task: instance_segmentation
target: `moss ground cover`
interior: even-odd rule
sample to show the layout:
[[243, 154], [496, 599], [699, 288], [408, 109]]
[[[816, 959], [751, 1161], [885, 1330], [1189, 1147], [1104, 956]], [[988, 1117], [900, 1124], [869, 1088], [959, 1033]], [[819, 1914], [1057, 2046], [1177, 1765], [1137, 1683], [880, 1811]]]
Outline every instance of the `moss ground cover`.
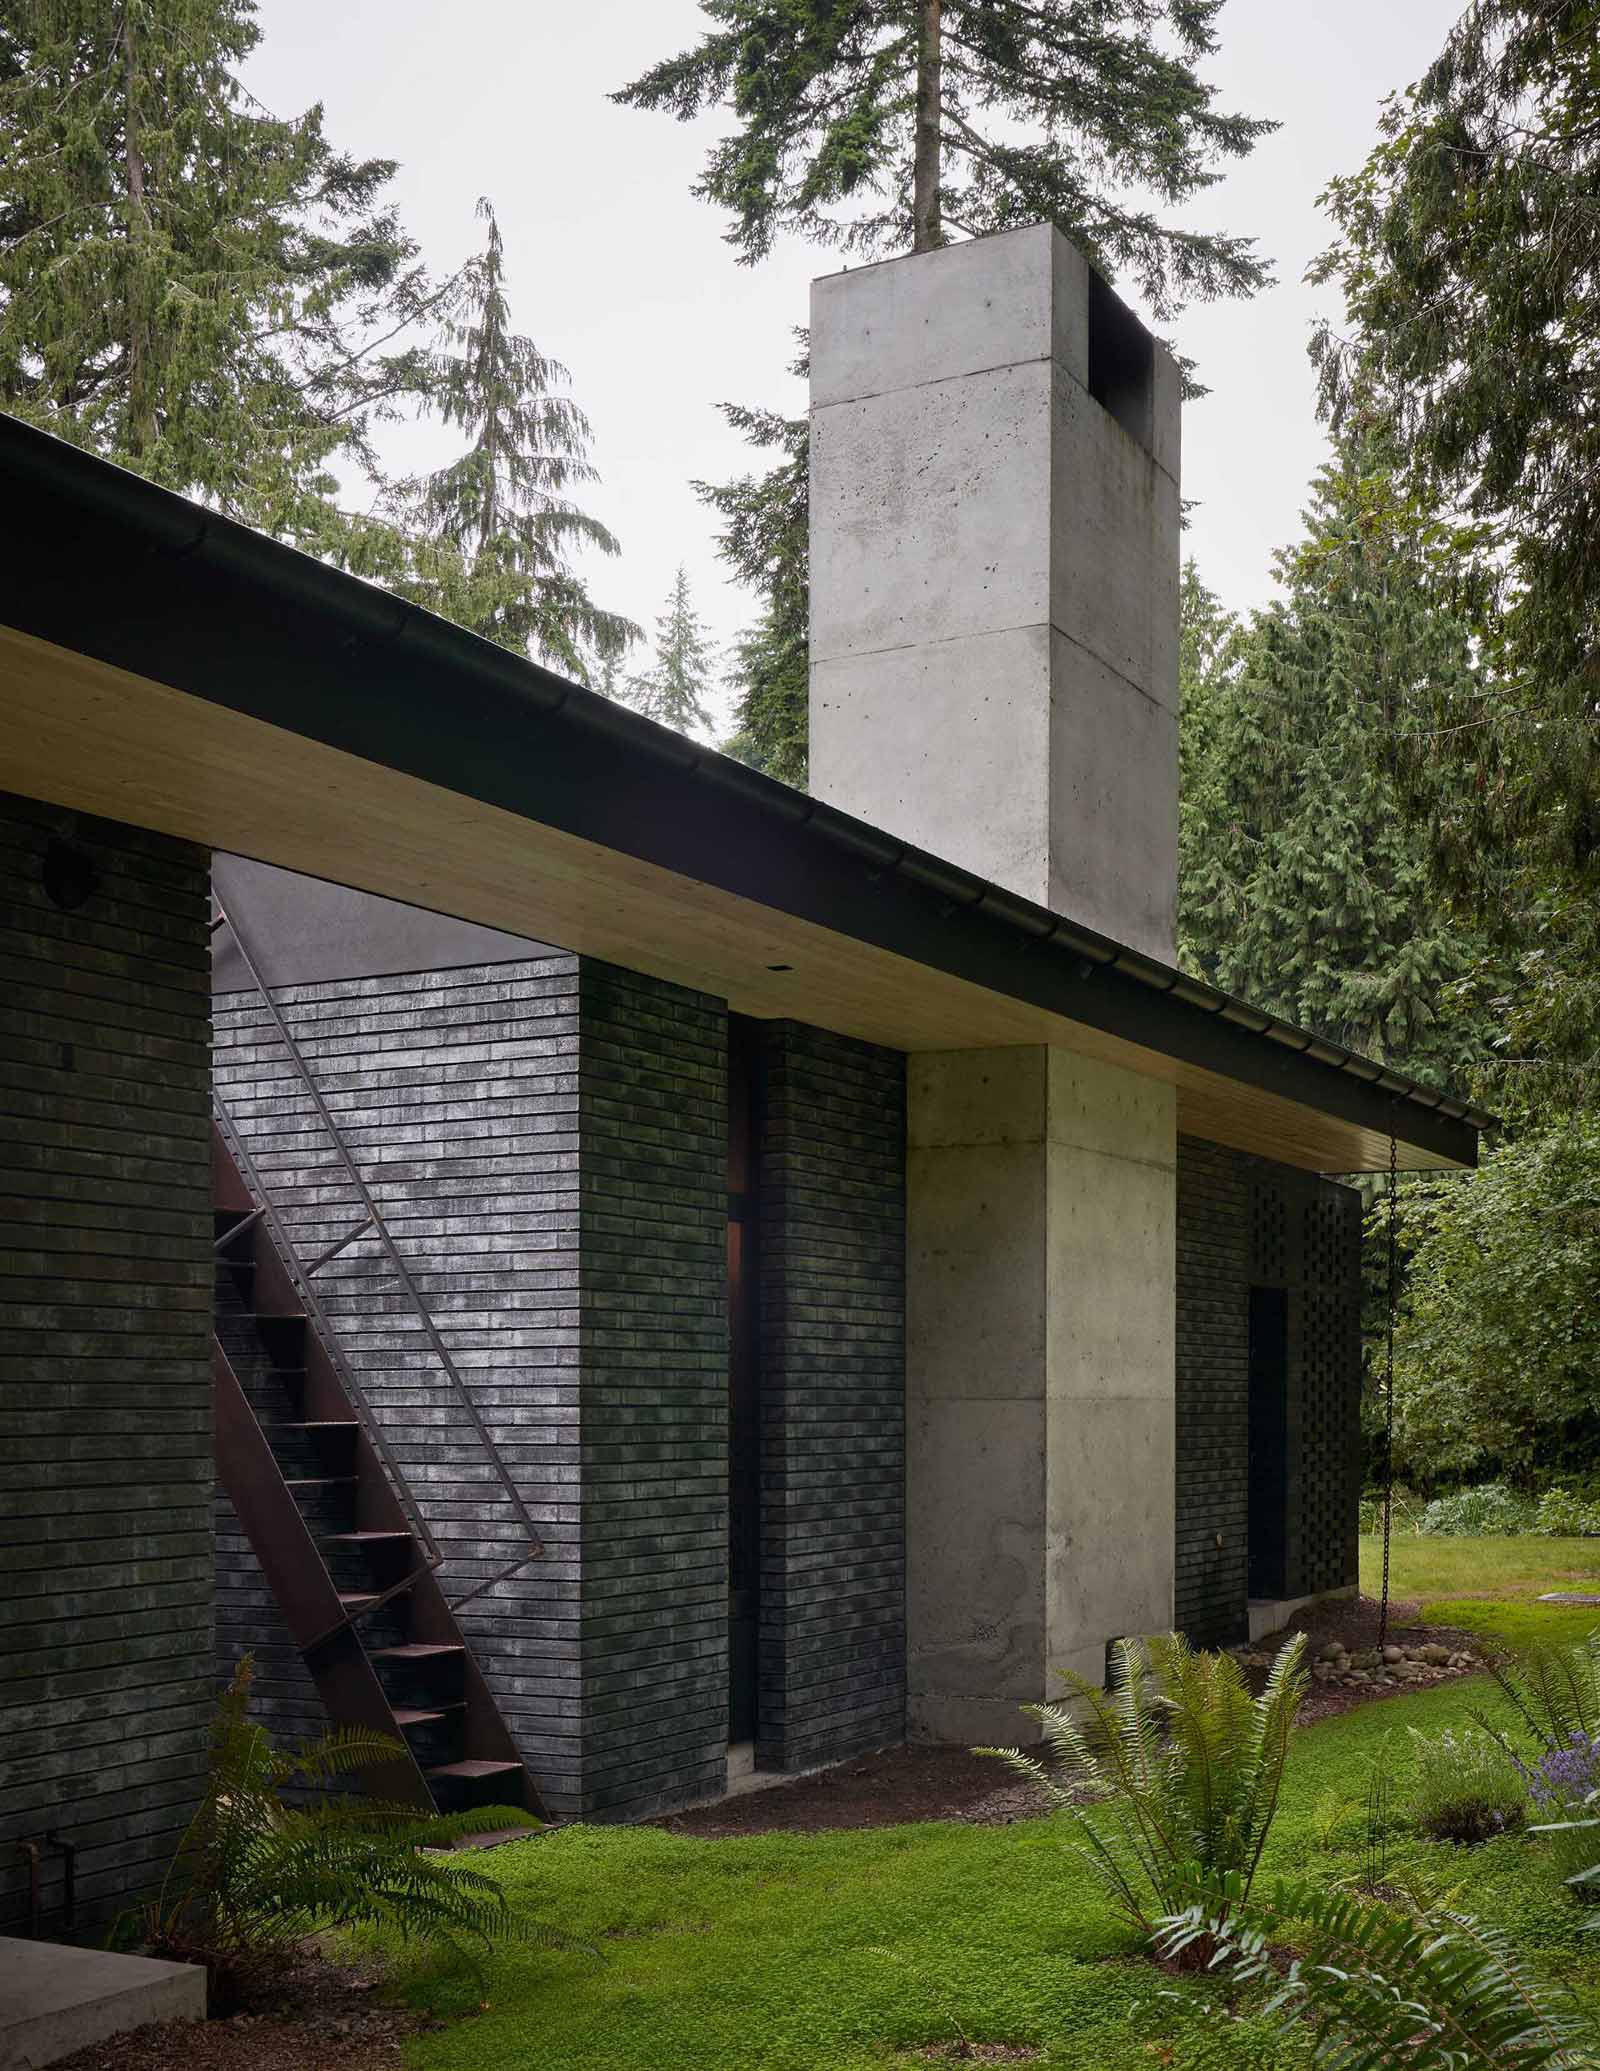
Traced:
[[[466, 2018], [408, 2044], [409, 2071], [877, 2071], [908, 2071], [963, 2030], [975, 2041], [1029, 2044], [1043, 2066], [1123, 2071], [1166, 2065], [1197, 2071], [1299, 2064], [1242, 1999], [1206, 1980], [1172, 1979], [1148, 1964], [1069, 1851], [1056, 1821], [997, 1828], [928, 1824], [861, 1832], [708, 1840], [647, 1829], [572, 1828], [489, 1857], [517, 1904], [597, 1943], [601, 1960], [518, 1949], [495, 1956], [484, 2011], [470, 2014], [476, 1988], [414, 1971], [408, 1988], [417, 1999]], [[1367, 1786], [1372, 1760], [1387, 1740], [1396, 1777], [1383, 1873], [1391, 1884], [1409, 1881], [1511, 1928], [1534, 1963], [1573, 1985], [1600, 2015], [1600, 1935], [1581, 1936], [1582, 1911], [1559, 1890], [1537, 1840], [1511, 1836], [1469, 1851], [1420, 1842], [1403, 1815], [1411, 1758], [1406, 1725], [1434, 1731], [1494, 1697], [1479, 1678], [1360, 1709], [1299, 1733], [1266, 1871], [1359, 1879], [1367, 1866]]]

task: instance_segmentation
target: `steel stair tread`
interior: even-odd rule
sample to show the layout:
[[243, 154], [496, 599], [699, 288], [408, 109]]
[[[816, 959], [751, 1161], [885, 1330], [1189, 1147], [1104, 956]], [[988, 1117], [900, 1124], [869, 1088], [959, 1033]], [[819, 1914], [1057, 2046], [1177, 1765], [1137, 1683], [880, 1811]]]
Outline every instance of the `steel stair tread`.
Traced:
[[427, 1708], [398, 1707], [393, 1710], [393, 1717], [397, 1725], [403, 1728], [444, 1721], [451, 1713], [465, 1711], [464, 1701], [451, 1704]]
[[414, 1534], [407, 1530], [363, 1530], [359, 1529], [325, 1535], [321, 1543], [331, 1546], [372, 1544], [413, 1540]]
[[492, 1776], [521, 1772], [523, 1765], [518, 1761], [468, 1759], [425, 1768], [423, 1773], [429, 1780], [440, 1779], [476, 1780]]
[[462, 1644], [409, 1642], [370, 1651], [370, 1659], [377, 1660], [417, 1661], [428, 1659], [464, 1656], [467, 1648]]
[[291, 1491], [308, 1491], [358, 1486], [359, 1477], [354, 1475], [298, 1478], [286, 1478], [284, 1484]]

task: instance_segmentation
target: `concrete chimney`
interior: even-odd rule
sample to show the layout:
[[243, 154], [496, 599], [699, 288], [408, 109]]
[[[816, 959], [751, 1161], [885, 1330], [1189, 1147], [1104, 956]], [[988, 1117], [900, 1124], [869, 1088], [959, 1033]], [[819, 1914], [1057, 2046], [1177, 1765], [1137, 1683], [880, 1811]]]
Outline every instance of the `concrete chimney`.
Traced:
[[812, 287], [810, 775], [813, 794], [1152, 956], [1172, 959], [1176, 889], [1179, 384], [1175, 363], [1059, 232], [1039, 225], [827, 277]]
[[[1038, 226], [830, 277], [812, 289], [810, 785], [816, 795], [1107, 935], [1170, 961], [1173, 948], [1177, 831], [1178, 376], [1173, 362], [1057, 232]], [[914, 1738], [1008, 1743], [1029, 1729], [1016, 1706], [1057, 1695], [1052, 1669], [1100, 1677], [1111, 1639], [1170, 1627], [1174, 1600], [1176, 1103], [1171, 1086], [1052, 1046], [914, 1055], [909, 1061], [907, 1180], [907, 1725]]]

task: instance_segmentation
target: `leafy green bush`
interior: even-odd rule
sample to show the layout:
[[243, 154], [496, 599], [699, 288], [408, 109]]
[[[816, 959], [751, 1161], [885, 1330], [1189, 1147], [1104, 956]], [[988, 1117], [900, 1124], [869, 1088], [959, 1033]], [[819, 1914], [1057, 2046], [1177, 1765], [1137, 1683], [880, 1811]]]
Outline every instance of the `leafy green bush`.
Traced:
[[1600, 1114], [1579, 1114], [1558, 1128], [1520, 1138], [1488, 1152], [1477, 1170], [1409, 1184], [1402, 1195], [1402, 1236], [1411, 1254], [1405, 1306], [1396, 1340], [1396, 1469], [1411, 1476], [1530, 1471], [1579, 1433], [1593, 1433], [1595, 1405], [1600, 1399], [1600, 1305], [1592, 1296], [1600, 1277]]
[[1417, 1519], [1416, 1530], [1421, 1534], [1459, 1536], [1512, 1536], [1532, 1531], [1536, 1510], [1533, 1501], [1500, 1483], [1490, 1483], [1454, 1491], [1430, 1501]]
[[[1465, 1915], [1435, 1909], [1410, 1916], [1309, 1879], [1281, 1882], [1253, 1895], [1230, 1876], [1197, 1884], [1186, 1904], [1163, 1919], [1155, 1937], [1161, 1953], [1178, 1962], [1192, 1949], [1212, 1950], [1211, 1964], [1272, 1988], [1266, 2011], [1287, 2029], [1303, 2025], [1312, 2031], [1314, 2061], [1350, 2071], [1380, 2071], [1390, 2066], [1422, 2071], [1592, 2071], [1598, 2063], [1592, 2032], [1576, 2013], [1557, 2006], [1522, 1967], [1508, 1937]], [[1305, 1946], [1282, 1975], [1277, 1951], [1286, 1943]]]
[[1539, 1499], [1532, 1531], [1544, 1536], [1600, 1536], [1600, 1504], [1563, 1487], [1555, 1487], [1546, 1491]]
[[282, 1794], [294, 1786], [321, 1791], [341, 1777], [386, 1764], [403, 1750], [383, 1735], [343, 1728], [292, 1751], [280, 1750], [266, 1731], [247, 1717], [253, 1664], [246, 1655], [214, 1714], [206, 1790], [157, 1895], [142, 1913], [143, 1936], [153, 1953], [205, 1964], [213, 1982], [213, 2007], [261, 1964], [322, 1928], [368, 1925], [472, 1959], [473, 1948], [501, 1938], [537, 1939], [564, 1946], [563, 1936], [529, 1926], [511, 1912], [498, 1881], [458, 1858], [435, 1853], [466, 1833], [537, 1822], [503, 1805], [451, 1817], [421, 1815], [410, 1806], [329, 1794], [291, 1806]]
[[1068, 1702], [1022, 1707], [1042, 1728], [1047, 1762], [1013, 1749], [981, 1749], [1043, 1787], [1078, 1830], [1077, 1850], [1127, 1919], [1146, 1933], [1192, 1886], [1195, 1876], [1232, 1874], [1247, 1894], [1276, 1811], [1294, 1718], [1307, 1689], [1304, 1634], [1297, 1634], [1277, 1653], [1262, 1693], [1252, 1699], [1241, 1665], [1229, 1654], [1197, 1652], [1177, 1633], [1150, 1641], [1118, 1640], [1107, 1691], [1073, 1674], [1061, 1677], [1071, 1693]]
[[1527, 1791], [1524, 1775], [1502, 1745], [1485, 1730], [1470, 1728], [1427, 1736], [1409, 1728], [1416, 1764], [1416, 1775], [1408, 1807], [1419, 1830], [1429, 1838], [1465, 1845], [1475, 1844], [1523, 1826]]

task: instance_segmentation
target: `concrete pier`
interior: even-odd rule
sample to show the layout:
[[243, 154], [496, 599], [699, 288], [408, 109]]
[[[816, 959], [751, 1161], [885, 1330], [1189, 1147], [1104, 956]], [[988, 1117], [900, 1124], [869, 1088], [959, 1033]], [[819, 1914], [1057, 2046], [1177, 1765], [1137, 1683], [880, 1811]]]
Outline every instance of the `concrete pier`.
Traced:
[[[812, 302], [811, 783], [817, 795], [1118, 940], [1170, 959], [1176, 896], [1177, 788], [1178, 372], [1170, 359], [1058, 233], [1042, 225], [817, 281]], [[937, 1741], [1011, 1741], [1027, 1732], [1016, 1705], [1053, 1695], [1053, 1669], [1101, 1677], [1110, 1640], [1173, 1622], [1176, 1112], [1173, 1088], [1062, 1050], [1025, 1048], [913, 1056], [908, 1085], [907, 1318], [908, 1705], [912, 1735]]]

